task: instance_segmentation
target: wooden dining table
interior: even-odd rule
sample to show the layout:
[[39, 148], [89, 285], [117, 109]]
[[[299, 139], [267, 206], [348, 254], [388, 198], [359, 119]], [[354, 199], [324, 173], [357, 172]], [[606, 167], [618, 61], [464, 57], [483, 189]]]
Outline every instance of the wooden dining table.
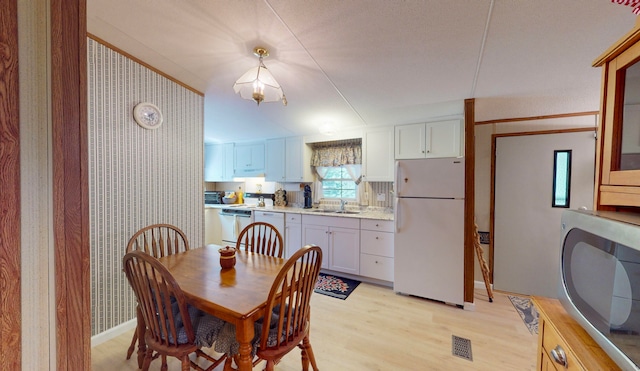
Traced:
[[171, 273], [186, 296], [189, 303], [201, 310], [235, 325], [237, 340], [239, 344], [239, 357], [237, 361], [238, 369], [242, 371], [252, 370], [251, 343], [254, 337], [254, 324], [262, 315], [271, 286], [286, 261], [285, 259], [243, 251], [236, 252], [236, 263], [234, 268], [222, 269], [220, 265], [220, 254], [217, 250], [222, 246], [208, 245], [203, 247], [163, 257], [158, 259]]

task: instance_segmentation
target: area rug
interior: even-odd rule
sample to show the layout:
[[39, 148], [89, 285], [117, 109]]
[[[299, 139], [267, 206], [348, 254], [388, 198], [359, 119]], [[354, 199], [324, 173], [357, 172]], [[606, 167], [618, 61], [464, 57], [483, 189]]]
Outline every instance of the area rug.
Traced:
[[539, 315], [535, 307], [529, 298], [525, 298], [516, 296], [508, 296], [511, 302], [518, 313], [527, 327], [531, 334], [538, 334], [538, 319]]
[[320, 274], [317, 280], [314, 292], [325, 295], [345, 300], [361, 282], [359, 281], [337, 276], [320, 273]]

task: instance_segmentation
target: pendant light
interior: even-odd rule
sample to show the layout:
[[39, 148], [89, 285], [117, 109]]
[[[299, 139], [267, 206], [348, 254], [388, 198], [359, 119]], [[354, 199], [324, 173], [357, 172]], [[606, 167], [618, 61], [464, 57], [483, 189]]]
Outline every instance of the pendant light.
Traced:
[[267, 102], [282, 101], [283, 105], [287, 106], [287, 100], [281, 87], [263, 63], [263, 58], [269, 56], [268, 50], [263, 47], [254, 47], [254, 54], [260, 59], [257, 67], [252, 68], [241, 76], [235, 83], [233, 87], [235, 92], [239, 94], [242, 98], [255, 101], [259, 106], [261, 102]]

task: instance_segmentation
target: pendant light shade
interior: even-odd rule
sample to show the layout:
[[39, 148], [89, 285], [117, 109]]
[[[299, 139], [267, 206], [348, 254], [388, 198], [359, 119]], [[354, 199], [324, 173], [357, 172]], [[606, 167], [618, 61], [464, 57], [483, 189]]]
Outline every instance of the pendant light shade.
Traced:
[[257, 67], [252, 68], [241, 76], [235, 83], [233, 87], [235, 92], [239, 94], [244, 99], [255, 101], [258, 105], [262, 102], [267, 102], [282, 101], [284, 106], [288, 103], [281, 87], [263, 63], [263, 57], [267, 57], [269, 54], [265, 48], [260, 47], [256, 47], [253, 52], [259, 59], [259, 63]]

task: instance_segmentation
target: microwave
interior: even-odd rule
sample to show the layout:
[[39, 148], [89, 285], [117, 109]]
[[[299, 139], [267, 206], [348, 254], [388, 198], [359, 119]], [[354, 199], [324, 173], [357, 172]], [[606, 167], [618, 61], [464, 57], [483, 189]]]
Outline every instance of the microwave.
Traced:
[[204, 201], [205, 205], [216, 204], [223, 204], [223, 198], [226, 192], [222, 191], [205, 191], [204, 194]]
[[558, 297], [563, 306], [619, 366], [625, 370], [640, 370], [640, 298], [640, 215], [618, 212], [566, 210], [562, 216], [561, 258]]

